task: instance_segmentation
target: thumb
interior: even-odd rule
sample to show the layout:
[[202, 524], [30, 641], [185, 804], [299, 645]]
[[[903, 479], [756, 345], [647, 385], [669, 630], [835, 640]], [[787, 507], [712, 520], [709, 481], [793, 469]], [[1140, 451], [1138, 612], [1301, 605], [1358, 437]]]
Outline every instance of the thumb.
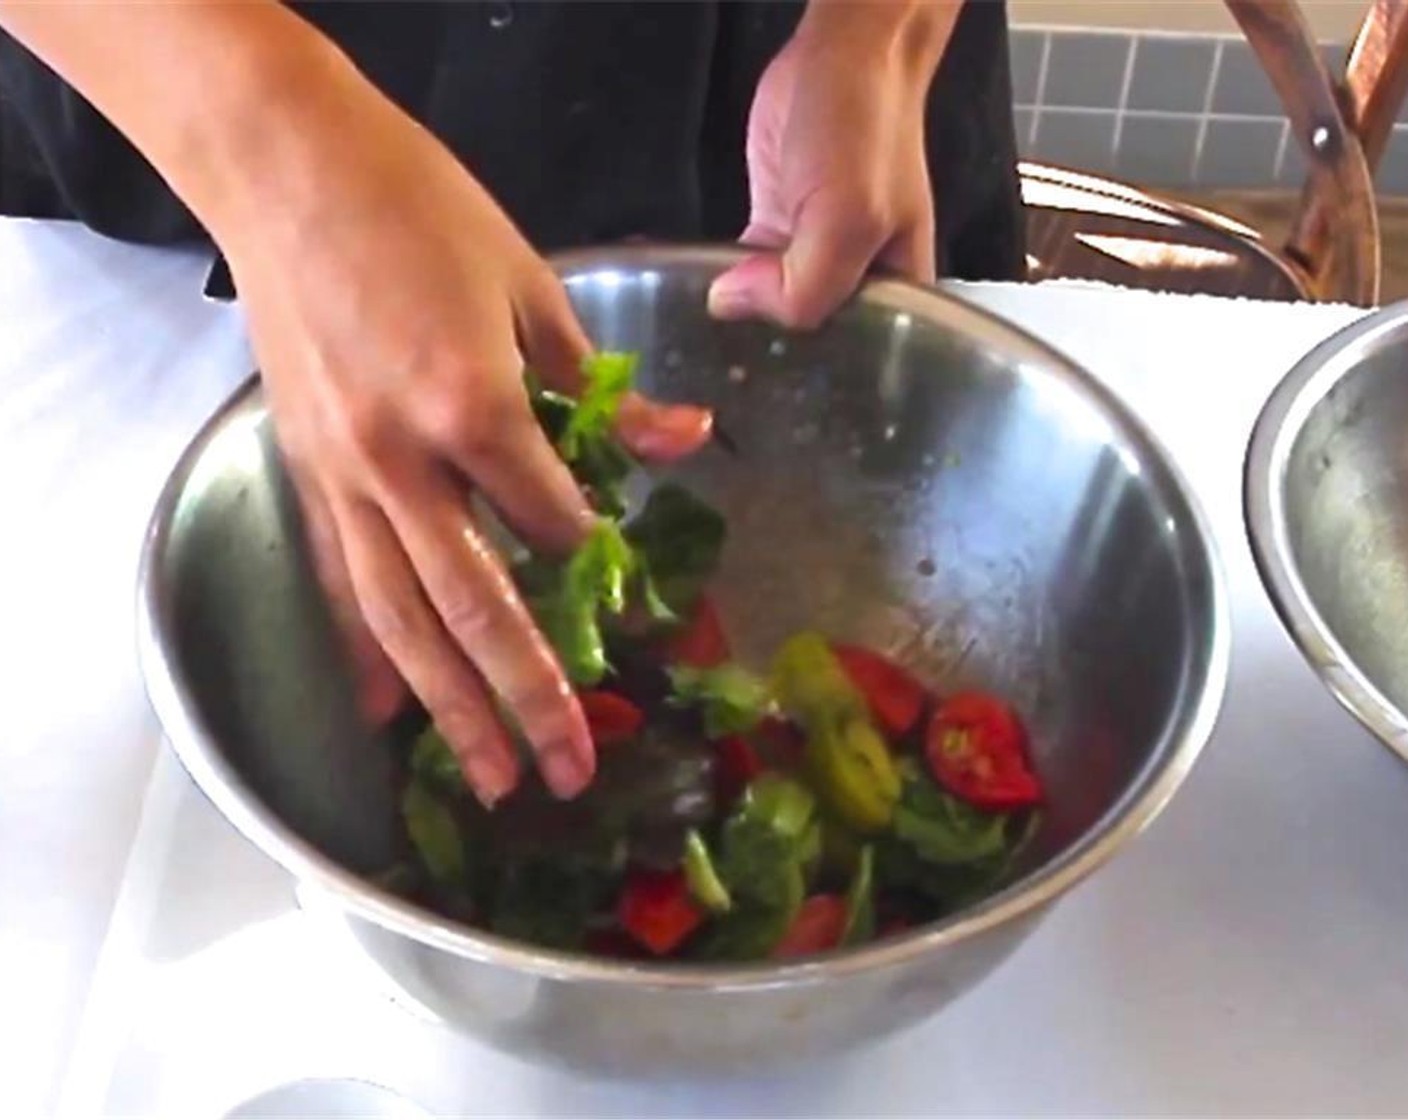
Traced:
[[819, 192], [809, 197], [797, 214], [791, 243], [780, 253], [755, 253], [716, 279], [709, 291], [709, 312], [719, 319], [769, 318], [791, 328], [810, 329], [819, 325], [857, 289], [869, 266], [887, 241], [884, 223], [868, 219], [857, 208], [841, 206], [832, 196]]

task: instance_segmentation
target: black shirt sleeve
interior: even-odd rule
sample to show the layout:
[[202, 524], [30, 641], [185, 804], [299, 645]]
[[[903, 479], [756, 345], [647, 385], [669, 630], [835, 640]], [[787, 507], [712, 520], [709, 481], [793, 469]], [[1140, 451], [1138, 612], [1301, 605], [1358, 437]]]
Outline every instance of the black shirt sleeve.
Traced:
[[[747, 221], [747, 186], [743, 144], [749, 102], [762, 70], [791, 34], [802, 9], [801, 0], [670, 3], [651, 1], [493, 0], [487, 3], [413, 3], [368, 0], [353, 4], [292, 4], [343, 48], [374, 83], [440, 137], [480, 179], [539, 248], [548, 251], [637, 234], [662, 239], [733, 239]], [[152, 167], [100, 113], [22, 46], [0, 33], [0, 212], [73, 218], [108, 236], [147, 244], [203, 240], [206, 232]], [[1023, 257], [1004, 4], [999, 0], [968, 0], [930, 96], [927, 142], [939, 204], [938, 248], [950, 274], [978, 279], [1021, 276]]]

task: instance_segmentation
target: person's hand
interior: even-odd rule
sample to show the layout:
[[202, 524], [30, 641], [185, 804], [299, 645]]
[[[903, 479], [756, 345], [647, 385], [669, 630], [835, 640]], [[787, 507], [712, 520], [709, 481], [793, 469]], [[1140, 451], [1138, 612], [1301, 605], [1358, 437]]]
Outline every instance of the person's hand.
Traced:
[[764, 317], [798, 329], [816, 327], [853, 293], [872, 267], [926, 284], [935, 279], [935, 215], [924, 146], [925, 98], [956, 13], [956, 5], [935, 4], [905, 23], [902, 4], [821, 4], [809, 9], [796, 34], [771, 63], [759, 83], [750, 114], [747, 149], [752, 215], [741, 241], [760, 251], [718, 278], [709, 291], [709, 310], [721, 319]]
[[[525, 360], [549, 386], [572, 393], [589, 344], [557, 279], [483, 189], [437, 141], [360, 80], [302, 107], [286, 151], [270, 152], [279, 176], [259, 206], [233, 206], [215, 229], [244, 305], [280, 445], [300, 495], [319, 572], [356, 654], [367, 715], [385, 719], [401, 701], [403, 678], [428, 709], [482, 801], [493, 804], [515, 785], [519, 775], [511, 739], [495, 710], [498, 701], [522, 729], [551, 788], [564, 797], [578, 792], [593, 775], [593, 747], [583, 715], [568, 681], [469, 510], [470, 493], [479, 491], [526, 543], [563, 555], [585, 537], [594, 513], [531, 414], [522, 376]], [[634, 396], [620, 411], [620, 434], [637, 454], [670, 459], [695, 450], [709, 435], [710, 415], [700, 409], [656, 406]]]

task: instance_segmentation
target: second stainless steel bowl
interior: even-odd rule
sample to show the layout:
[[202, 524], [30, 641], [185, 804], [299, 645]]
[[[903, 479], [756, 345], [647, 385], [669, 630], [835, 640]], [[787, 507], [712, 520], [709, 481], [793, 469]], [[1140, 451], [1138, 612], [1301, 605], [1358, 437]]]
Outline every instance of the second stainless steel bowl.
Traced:
[[1334, 335], [1304, 357], [1274, 390], [1256, 424], [1246, 460], [1246, 516], [1252, 549], [1268, 593], [1298, 648], [1331, 692], [1370, 732], [1408, 761], [1408, 494], [1408, 304], [1399, 304], [1365, 317]]

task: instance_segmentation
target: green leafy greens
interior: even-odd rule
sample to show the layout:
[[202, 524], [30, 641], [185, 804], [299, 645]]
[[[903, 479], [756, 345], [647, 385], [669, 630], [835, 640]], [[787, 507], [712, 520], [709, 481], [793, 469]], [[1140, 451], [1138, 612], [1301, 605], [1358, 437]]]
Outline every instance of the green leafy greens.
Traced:
[[1003, 880], [1039, 826], [1039, 813], [997, 814], [984, 812], [956, 799], [938, 787], [911, 759], [900, 764], [904, 790], [895, 812], [893, 832], [880, 842], [877, 853], [877, 878], [888, 886], [908, 890], [943, 904], [946, 909], [956, 909]]
[[515, 567], [515, 576], [526, 601], [575, 685], [597, 685], [610, 669], [603, 620], [635, 611], [656, 624], [675, 622], [716, 569], [725, 536], [723, 517], [681, 486], [667, 483], [654, 489], [637, 516], [625, 526], [624, 482], [637, 464], [614, 437], [613, 425], [619, 406], [631, 387], [637, 363], [637, 355], [606, 352], [590, 356], [583, 363], [584, 387], [578, 400], [545, 390], [529, 377], [529, 395], [540, 423], [580, 483], [591, 492], [601, 516], [585, 542], [564, 562], [555, 563], [536, 556]]
[[752, 782], [734, 813], [723, 823], [718, 854], [713, 864], [733, 903], [728, 912], [720, 916], [699, 943], [697, 954], [710, 959], [744, 960], [767, 956], [779, 942], [797, 916], [805, 896], [807, 869], [815, 861], [819, 845], [815, 800], [805, 787], [790, 779], [765, 774]]
[[467, 870], [461, 834], [452, 809], [443, 799], [420, 781], [414, 779], [406, 785], [402, 796], [401, 809], [409, 836], [426, 871], [437, 885], [459, 889], [465, 884]]
[[772, 704], [771, 690], [761, 678], [735, 663], [730, 662], [716, 667], [703, 669], [682, 665], [669, 669], [674, 703], [684, 706], [697, 706], [702, 714], [705, 734], [711, 739], [746, 732], [754, 728], [767, 713]]
[[598, 352], [587, 356], [582, 362], [583, 388], [577, 399], [544, 388], [531, 374], [526, 378], [530, 402], [540, 424], [580, 484], [589, 491], [599, 512], [611, 518], [625, 514], [624, 485], [637, 463], [614, 435], [613, 427], [621, 403], [631, 388], [639, 356], [634, 353]]
[[868, 845], [861, 849], [856, 869], [846, 896], [846, 920], [841, 940], [843, 946], [855, 945], [870, 940], [874, 935], [876, 924], [874, 898], [874, 848]]
[[534, 773], [491, 812], [477, 802], [464, 782], [458, 759], [434, 726], [421, 731], [410, 745], [400, 807], [411, 850], [378, 881], [443, 912], [525, 942], [567, 950], [585, 949], [595, 933], [628, 934], [644, 947], [660, 947], [630, 924], [628, 900], [639, 873], [667, 874], [689, 928], [669, 951], [706, 960], [757, 960], [771, 956], [794, 928], [809, 896], [845, 906], [840, 945], [849, 947], [874, 938], [879, 911], [926, 918], [961, 907], [1003, 881], [1039, 825], [1037, 812], [990, 813], [954, 797], [932, 779], [910, 744], [889, 742], [872, 715], [872, 698], [820, 632], [797, 633], [781, 647], [765, 679], [732, 662], [705, 668], [679, 663], [689, 655], [668, 639], [670, 628], [696, 615], [701, 594], [719, 569], [727, 528], [720, 513], [677, 483], [658, 484], [628, 521], [625, 485], [639, 464], [615, 437], [615, 420], [635, 378], [636, 355], [607, 352], [583, 361], [583, 390], [577, 399], [543, 388], [530, 373], [526, 385], [534, 414], [600, 516], [580, 546], [567, 558], [531, 555], [512, 568], [519, 590], [575, 688], [603, 688], [640, 709], [645, 721], [627, 740], [601, 752], [592, 787], [570, 801], [558, 801]]
[[726, 535], [725, 521], [717, 511], [682, 486], [667, 482], [653, 489], [641, 510], [625, 527], [625, 536], [641, 557], [662, 599], [677, 614], [686, 614], [717, 569]]
[[519, 569], [519, 584], [536, 619], [561, 660], [564, 670], [575, 685], [595, 685], [609, 669], [602, 626], [602, 614], [620, 616], [632, 599], [637, 599], [651, 618], [662, 621], [674, 619], [654, 591], [649, 574], [614, 520], [599, 519], [587, 539], [565, 563], [554, 565], [533, 561]]

